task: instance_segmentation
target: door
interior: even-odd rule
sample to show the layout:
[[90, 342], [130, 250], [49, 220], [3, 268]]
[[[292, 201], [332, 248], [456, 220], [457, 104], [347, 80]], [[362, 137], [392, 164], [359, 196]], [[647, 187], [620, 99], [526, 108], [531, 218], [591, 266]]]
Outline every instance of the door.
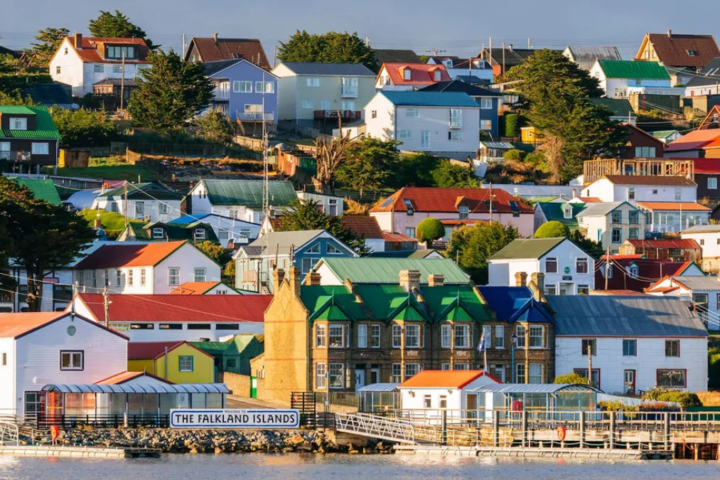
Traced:
[[635, 370], [624, 370], [624, 387], [625, 393], [635, 394], [636, 390], [636, 384], [635, 380], [636, 372]]
[[381, 382], [380, 381], [380, 369], [378, 368], [372, 368], [370, 371], [370, 379], [369, 384], [373, 384]]
[[250, 380], [250, 398], [257, 398], [257, 377], [252, 376]]
[[135, 202], [135, 218], [141, 219], [144, 218], [145, 214], [144, 206], [144, 202]]
[[25, 415], [34, 418], [36, 418], [38, 414], [46, 414], [45, 403], [45, 392], [25, 392], [24, 411]]
[[574, 284], [570, 283], [562, 283], [560, 284], [559, 285], [559, 295], [573, 295], [574, 293]]
[[355, 373], [355, 385], [356, 391], [365, 386], [365, 371], [363, 370], [357, 370], [356, 368]]
[[467, 394], [466, 406], [467, 414], [468, 418], [477, 418], [478, 414], [477, 410], [478, 408], [478, 398], [477, 394]]
[[430, 144], [429, 131], [421, 131], [421, 148], [429, 148]]

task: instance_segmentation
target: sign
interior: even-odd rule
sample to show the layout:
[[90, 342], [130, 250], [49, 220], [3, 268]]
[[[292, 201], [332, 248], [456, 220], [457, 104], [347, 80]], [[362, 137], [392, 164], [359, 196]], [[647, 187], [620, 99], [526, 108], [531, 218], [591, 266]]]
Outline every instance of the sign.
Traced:
[[572, 276], [568, 275], [564, 275], [563, 277], [562, 275], [562, 280], [565, 281], [572, 281]]
[[299, 410], [254, 409], [250, 410], [232, 409], [172, 409], [170, 413], [170, 428], [299, 428]]
[[564, 273], [566, 274], [570, 274], [571, 270], [570, 267], [566, 266], [565, 268], [564, 266]]

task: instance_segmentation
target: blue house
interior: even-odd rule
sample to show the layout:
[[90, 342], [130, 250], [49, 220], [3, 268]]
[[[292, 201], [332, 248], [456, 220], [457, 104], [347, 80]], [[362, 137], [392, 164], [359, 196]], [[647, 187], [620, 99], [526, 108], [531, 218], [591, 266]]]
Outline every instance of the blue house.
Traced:
[[205, 73], [215, 84], [214, 97], [211, 102], [209, 110], [218, 110], [228, 115], [231, 121], [239, 120], [243, 122], [254, 123], [268, 122], [273, 124], [277, 122], [277, 77], [268, 71], [245, 59], [233, 59], [204, 63]]
[[233, 257], [236, 265], [236, 288], [242, 290], [269, 294], [273, 293], [272, 278], [272, 271], [276, 268], [288, 269], [291, 265], [300, 268], [302, 275], [309, 273], [322, 257], [359, 257], [355, 251], [325, 230], [271, 232], [262, 236], [250, 244], [239, 248]]
[[447, 82], [439, 82], [421, 89], [420, 91], [447, 92], [460, 92], [465, 93], [475, 100], [481, 106], [480, 111], [480, 130], [490, 135], [492, 139], [499, 139], [499, 118], [498, 114], [500, 103], [503, 95], [499, 92], [483, 88], [458, 80], [454, 80]]

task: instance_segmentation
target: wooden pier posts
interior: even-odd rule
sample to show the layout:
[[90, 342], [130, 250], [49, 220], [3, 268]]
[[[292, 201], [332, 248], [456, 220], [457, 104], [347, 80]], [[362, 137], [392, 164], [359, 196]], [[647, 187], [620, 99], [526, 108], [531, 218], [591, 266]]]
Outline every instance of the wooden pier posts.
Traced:
[[493, 446], [498, 447], [499, 445], [499, 433], [500, 415], [500, 411], [494, 409], [493, 414]]
[[527, 411], [523, 410], [522, 413], [522, 418], [521, 422], [522, 428], [522, 435], [521, 440], [523, 449], [524, 448], [528, 446], [529, 446], [529, 442], [527, 440], [527, 434], [528, 430], [527, 428], [528, 424], [527, 419]]
[[580, 414], [579, 423], [579, 448], [585, 448], [585, 412], [581, 410]]
[[615, 438], [616, 420], [616, 412], [610, 410], [609, 415], [610, 424], [609, 437], [609, 449], [614, 449]]
[[669, 449], [670, 435], [670, 414], [669, 412], [665, 412], [664, 417], [664, 449], [667, 450]]

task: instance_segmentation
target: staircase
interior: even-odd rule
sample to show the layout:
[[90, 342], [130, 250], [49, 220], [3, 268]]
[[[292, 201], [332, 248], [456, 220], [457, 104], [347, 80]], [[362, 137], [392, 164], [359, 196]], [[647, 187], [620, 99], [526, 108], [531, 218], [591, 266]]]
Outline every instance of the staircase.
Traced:
[[13, 445], [15, 446], [19, 445], [19, 429], [17, 424], [9, 422], [4, 420], [0, 420], [0, 445]]
[[337, 431], [401, 443], [415, 444], [424, 443], [439, 443], [441, 439], [440, 431], [431, 425], [417, 424], [402, 420], [393, 419], [362, 413], [346, 414], [336, 413], [335, 418], [335, 426]]

